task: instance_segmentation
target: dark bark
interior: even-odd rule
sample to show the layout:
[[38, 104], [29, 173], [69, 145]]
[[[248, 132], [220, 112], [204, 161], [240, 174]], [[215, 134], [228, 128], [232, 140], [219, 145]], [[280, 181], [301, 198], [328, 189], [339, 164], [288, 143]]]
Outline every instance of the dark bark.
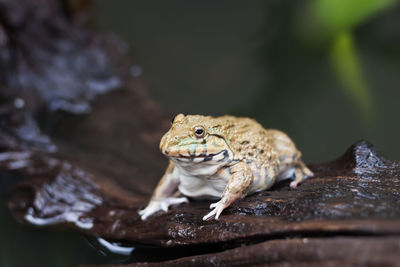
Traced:
[[[338, 251], [330, 249], [336, 242], [342, 242], [342, 239], [331, 239], [335, 236], [349, 236], [342, 246], [355, 247], [355, 253], [361, 250], [359, 243], [362, 238], [368, 237], [370, 247], [374, 244], [388, 246], [389, 252], [398, 246], [400, 232], [399, 177], [400, 172], [399, 163], [387, 160], [378, 155], [372, 146], [366, 142], [360, 142], [351, 147], [339, 160], [329, 163], [310, 166], [316, 175], [307, 180], [296, 189], [289, 189], [288, 183], [281, 183], [270, 190], [247, 197], [226, 210], [220, 220], [202, 221], [202, 216], [207, 212], [209, 202], [196, 202], [172, 208], [168, 213], [161, 213], [142, 222], [137, 214], [137, 210], [145, 205], [146, 198], [130, 195], [116, 185], [112, 186], [105, 179], [99, 180], [94, 176], [62, 160], [57, 160], [35, 153], [21, 156], [10, 154], [8, 161], [2, 161], [1, 167], [8, 169], [12, 166], [22, 166], [14, 170], [25, 176], [32, 176], [16, 187], [11, 196], [9, 206], [15, 217], [20, 222], [46, 225], [56, 223], [91, 235], [135, 245], [151, 245], [155, 247], [164, 247], [168, 255], [158, 258], [163, 259], [221, 251], [227, 249], [261, 242], [265, 240], [275, 240], [283, 246], [287, 243], [289, 252], [297, 241], [286, 241], [281, 239], [304, 237], [316, 241], [315, 246], [320, 246], [324, 256], [320, 259], [311, 257], [308, 262], [330, 261], [339, 264], [340, 259], [336, 257]], [[257, 256], [247, 258], [247, 263], [257, 263], [268, 256], [268, 262], [275, 258], [274, 250], [269, 254], [265, 252], [271, 241], [257, 245], [250, 246], [246, 253], [254, 246]], [[399, 254], [387, 257], [378, 250], [377, 258], [369, 257], [363, 259], [372, 265], [375, 260], [384, 262], [389, 261], [394, 264]], [[230, 264], [231, 257], [225, 252], [215, 254], [221, 263]], [[284, 261], [297, 261], [296, 257], [290, 258], [290, 253], [283, 258], [277, 258], [275, 264]], [[299, 255], [307, 254], [310, 248], [299, 245]], [[205, 263], [212, 256], [198, 256], [197, 259]], [[133, 255], [133, 261], [141, 256], [136, 254], [146, 250], [137, 249]], [[343, 263], [350, 263], [362, 256], [352, 258], [348, 256]], [[150, 180], [142, 180], [138, 177], [131, 177], [139, 183], [149, 183]], [[182, 259], [179, 263], [185, 264], [188, 259]], [[246, 261], [243, 257], [238, 262]]]
[[386, 237], [388, 238], [377, 237], [373, 238], [369, 237], [333, 237], [331, 238], [296, 238], [288, 240], [272, 240], [253, 245], [231, 249], [222, 252], [189, 257], [185, 257], [174, 260], [166, 261], [159, 263], [140, 263], [124, 265], [106, 265], [109, 266], [150, 266], [228, 266], [398, 266], [398, 254], [400, 251], [399, 237]]

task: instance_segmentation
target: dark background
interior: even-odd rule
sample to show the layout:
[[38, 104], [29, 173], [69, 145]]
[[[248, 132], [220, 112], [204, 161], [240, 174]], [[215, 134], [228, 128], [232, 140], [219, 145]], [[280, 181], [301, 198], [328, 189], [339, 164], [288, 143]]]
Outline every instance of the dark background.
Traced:
[[[252, 1], [244, 3], [237, 1], [119, 1], [117, 5], [107, 0], [95, 1], [95, 23], [103, 30], [115, 33], [127, 42], [133, 57], [139, 65], [134, 71], [140, 71], [153, 98], [166, 109], [173, 113], [222, 115], [230, 114], [254, 117], [267, 128], [278, 128], [287, 132], [296, 142], [307, 162], [321, 162], [333, 159], [352, 143], [361, 139], [369, 140], [386, 156], [393, 159], [400, 159], [399, 144], [396, 140], [400, 132], [397, 117], [400, 113], [398, 102], [400, 98], [400, 6], [393, 1], [381, 1], [381, 5], [368, 1], [325, 1], [327, 7], [318, 7], [319, 1]], [[334, 47], [343, 32], [352, 38], [352, 52], [350, 56], [344, 47], [335, 58], [355, 56], [359, 75], [345, 68], [353, 62], [346, 62], [337, 68], [335, 62]], [[361, 76], [363, 87], [351, 84]], [[325, 20], [320, 17], [326, 12]]]

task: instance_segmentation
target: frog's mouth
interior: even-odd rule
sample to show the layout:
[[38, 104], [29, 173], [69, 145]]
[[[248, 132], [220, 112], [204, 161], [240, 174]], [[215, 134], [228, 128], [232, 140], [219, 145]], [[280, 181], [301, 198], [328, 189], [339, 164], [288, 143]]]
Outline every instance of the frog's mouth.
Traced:
[[228, 151], [225, 149], [220, 152], [215, 154], [201, 155], [203, 154], [201, 154], [197, 156], [193, 155], [187, 156], [180, 154], [176, 156], [171, 156], [172, 159], [182, 162], [191, 162], [196, 163], [213, 161], [211, 162], [220, 162], [227, 158], [228, 156]]

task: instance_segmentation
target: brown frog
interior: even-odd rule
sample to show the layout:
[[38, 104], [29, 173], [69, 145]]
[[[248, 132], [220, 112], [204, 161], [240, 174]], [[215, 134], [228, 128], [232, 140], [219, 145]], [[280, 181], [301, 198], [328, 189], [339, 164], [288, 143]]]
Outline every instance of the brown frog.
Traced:
[[265, 129], [253, 119], [230, 116], [213, 117], [209, 116], [179, 114], [174, 118], [171, 128], [161, 139], [160, 146], [161, 152], [171, 160], [164, 175], [158, 184], [147, 207], [138, 212], [143, 220], [160, 210], [167, 211], [170, 205], [178, 204], [189, 201], [186, 197], [197, 199], [211, 199], [219, 200], [210, 205], [211, 212], [204, 216], [203, 220], [213, 217], [218, 219], [222, 211], [235, 201], [253, 193], [268, 189], [278, 181], [291, 178], [290, 188], [294, 188], [305, 179], [313, 175], [301, 159], [301, 155], [290, 138], [283, 132], [271, 129]]

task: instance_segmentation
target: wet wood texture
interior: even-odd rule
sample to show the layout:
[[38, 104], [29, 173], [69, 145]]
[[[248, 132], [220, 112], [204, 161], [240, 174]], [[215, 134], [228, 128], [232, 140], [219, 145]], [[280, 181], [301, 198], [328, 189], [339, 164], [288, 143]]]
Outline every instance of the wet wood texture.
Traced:
[[[384, 238], [378, 237], [374, 238], [366, 237], [333, 237], [331, 238], [296, 238], [288, 240], [275, 240], [267, 241], [257, 244], [226, 250], [222, 252], [182, 258], [174, 260], [165, 261], [161, 263], [139, 263], [123, 265], [127, 267], [140, 266], [230, 266], [398, 266], [399, 238]], [[122, 265], [106, 265], [109, 267]]]
[[[218, 221], [202, 221], [202, 216], [208, 210], [209, 202], [194, 202], [172, 208], [168, 213], [161, 213], [145, 221], [141, 221], [136, 211], [146, 204], [147, 198], [130, 196], [116, 184], [105, 179], [99, 180], [93, 175], [65, 161], [34, 153], [2, 153], [9, 158], [1, 162], [2, 167], [9, 170], [12, 165], [15, 171], [26, 177], [31, 177], [18, 185], [11, 195], [9, 206], [15, 217], [19, 222], [45, 226], [56, 224], [92, 235], [115, 241], [121, 241], [138, 246], [148, 245], [165, 249], [170, 252], [168, 256], [160, 259], [178, 258], [182, 256], [216, 252], [214, 256], [206, 255], [196, 256], [194, 260], [205, 263], [216, 260], [222, 264], [231, 264], [232, 255], [240, 255], [238, 262], [255, 264], [261, 261], [279, 263], [283, 261], [297, 261], [298, 257], [309, 262], [342, 262], [337, 256], [340, 251], [354, 251], [354, 258], [349, 254], [344, 255], [343, 261], [348, 263], [357, 262], [359, 258], [361, 263], [388, 262], [395, 264], [400, 254], [390, 251], [400, 251], [399, 163], [386, 160], [379, 156], [371, 145], [366, 142], [361, 142], [354, 145], [338, 160], [329, 163], [310, 166], [316, 174], [296, 189], [290, 189], [287, 183], [281, 183], [270, 190], [253, 195], [235, 203]], [[360, 253], [370, 250], [375, 244], [378, 248], [373, 255], [361, 259]], [[191, 261], [187, 257], [171, 262], [184, 265]], [[320, 248], [315, 256], [309, 253], [315, 245]], [[341, 250], [330, 249], [337, 243], [341, 244]], [[270, 250], [276, 243], [280, 250]], [[285, 245], [289, 254], [283, 253]], [[133, 255], [132, 260], [141, 255]], [[291, 254], [294, 246], [296, 253]], [[136, 181], [146, 183], [148, 180]], [[139, 248], [135, 253], [141, 253]]]

